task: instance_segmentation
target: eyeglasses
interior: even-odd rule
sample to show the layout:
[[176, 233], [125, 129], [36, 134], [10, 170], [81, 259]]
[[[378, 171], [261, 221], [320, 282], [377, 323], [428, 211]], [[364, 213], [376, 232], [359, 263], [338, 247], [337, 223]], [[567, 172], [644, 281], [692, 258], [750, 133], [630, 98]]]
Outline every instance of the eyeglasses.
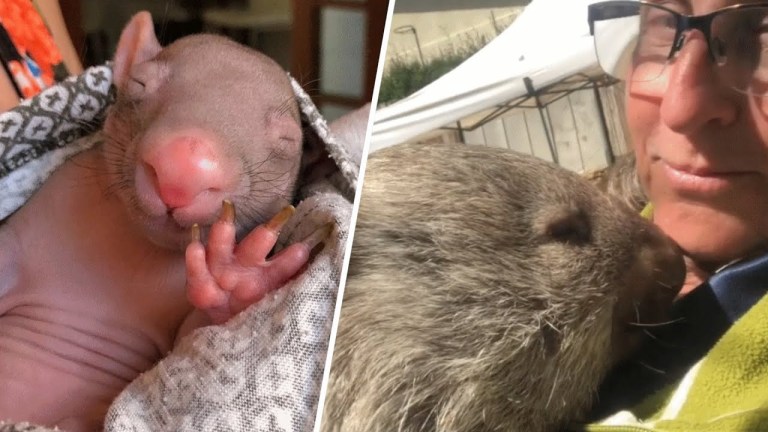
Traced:
[[664, 5], [643, 1], [607, 1], [588, 5], [588, 19], [599, 63], [605, 72], [617, 78], [637, 82], [651, 81], [659, 77], [683, 46], [687, 34], [694, 29], [698, 30], [706, 37], [710, 59], [719, 66], [717, 70], [722, 82], [741, 92], [762, 96], [768, 94], [768, 3], [752, 3], [729, 6], [705, 15], [693, 16], [674, 10], [674, 4], [668, 3]]

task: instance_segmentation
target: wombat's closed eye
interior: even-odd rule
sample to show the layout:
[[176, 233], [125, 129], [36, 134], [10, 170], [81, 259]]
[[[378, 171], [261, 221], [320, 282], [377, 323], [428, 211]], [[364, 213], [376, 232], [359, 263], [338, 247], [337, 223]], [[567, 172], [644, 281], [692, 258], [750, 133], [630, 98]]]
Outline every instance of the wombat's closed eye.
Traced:
[[589, 218], [583, 210], [577, 207], [565, 206], [554, 210], [545, 218], [543, 231], [546, 237], [554, 241], [569, 244], [580, 245], [590, 243], [592, 235]]

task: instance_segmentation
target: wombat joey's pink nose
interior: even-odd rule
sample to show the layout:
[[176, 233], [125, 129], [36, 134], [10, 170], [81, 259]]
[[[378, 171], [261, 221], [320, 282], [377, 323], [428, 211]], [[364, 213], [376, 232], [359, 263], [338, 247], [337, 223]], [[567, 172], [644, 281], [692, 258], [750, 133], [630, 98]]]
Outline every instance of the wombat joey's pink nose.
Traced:
[[148, 148], [141, 157], [146, 173], [163, 203], [170, 209], [187, 207], [191, 205], [203, 195], [212, 193], [217, 195], [225, 185], [225, 171], [222, 165], [221, 157], [216, 150], [217, 146], [211, 140], [195, 136], [185, 135], [175, 137], [163, 143], [158, 143]]

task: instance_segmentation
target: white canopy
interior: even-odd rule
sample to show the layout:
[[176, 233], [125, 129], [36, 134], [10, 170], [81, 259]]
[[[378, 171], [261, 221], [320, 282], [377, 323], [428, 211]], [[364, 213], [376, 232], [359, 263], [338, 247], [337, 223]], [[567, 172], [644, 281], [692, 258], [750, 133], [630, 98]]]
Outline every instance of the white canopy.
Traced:
[[587, 5], [597, 0], [533, 0], [510, 27], [473, 56], [444, 76], [410, 96], [392, 105], [379, 109], [375, 114], [370, 151], [405, 141], [496, 105], [527, 95], [524, 78], [529, 78], [537, 90], [577, 73], [597, 70], [597, 61], [587, 19]]

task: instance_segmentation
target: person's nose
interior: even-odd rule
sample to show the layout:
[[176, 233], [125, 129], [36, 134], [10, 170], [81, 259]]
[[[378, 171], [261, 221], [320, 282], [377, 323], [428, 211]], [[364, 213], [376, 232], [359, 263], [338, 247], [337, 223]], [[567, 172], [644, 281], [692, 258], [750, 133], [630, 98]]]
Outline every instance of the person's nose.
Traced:
[[737, 99], [740, 95], [721, 80], [717, 70], [718, 67], [710, 59], [706, 40], [701, 32], [694, 30], [686, 34], [684, 43], [673, 62], [667, 66], [667, 83], [665, 92], [661, 97], [660, 118], [671, 130], [683, 134], [691, 134], [706, 125], [726, 126], [736, 120], [738, 112]]

